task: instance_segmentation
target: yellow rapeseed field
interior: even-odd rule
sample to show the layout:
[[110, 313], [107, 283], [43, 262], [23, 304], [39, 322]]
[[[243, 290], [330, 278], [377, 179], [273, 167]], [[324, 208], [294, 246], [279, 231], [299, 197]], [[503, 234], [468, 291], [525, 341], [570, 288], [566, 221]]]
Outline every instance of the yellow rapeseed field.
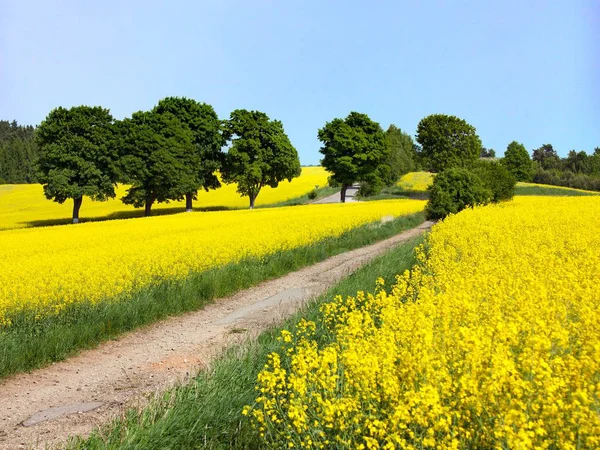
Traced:
[[375, 295], [362, 293], [347, 299], [339, 297], [322, 307], [323, 323], [333, 337], [332, 343], [319, 347], [313, 336], [316, 323], [302, 321], [295, 330], [281, 333], [282, 351], [272, 355], [258, 379], [259, 396], [255, 405], [243, 410], [253, 418], [266, 442], [273, 447], [380, 449], [585, 449], [600, 448], [600, 293], [600, 197], [522, 197], [508, 203], [466, 210], [436, 225], [423, 246], [417, 250], [420, 263], [397, 279], [389, 295], [379, 278]]
[[[62, 205], [44, 198], [42, 185], [0, 185], [0, 230], [28, 227], [28, 226], [49, 224], [60, 219], [69, 220], [72, 214], [73, 202], [69, 200]], [[301, 196], [313, 190], [316, 186], [323, 187], [327, 185], [328, 174], [323, 167], [303, 167], [301, 176], [289, 182], [284, 180], [277, 188], [264, 187], [261, 191], [256, 202], [256, 206], [272, 204]], [[81, 219], [92, 219], [116, 217], [122, 214], [130, 214], [136, 209], [131, 206], [123, 204], [120, 200], [126, 193], [127, 186], [118, 186], [117, 197], [105, 202], [95, 202], [88, 198], [84, 199], [81, 211]], [[192, 205], [196, 208], [212, 208], [216, 207], [239, 208], [248, 207], [249, 201], [247, 197], [241, 197], [236, 191], [236, 185], [224, 185], [219, 189], [207, 192], [202, 190], [198, 194], [198, 200]], [[179, 208], [183, 211], [185, 207], [185, 202], [172, 202], [153, 205], [153, 210], [158, 211], [170, 208]]]
[[0, 323], [8, 324], [12, 315], [21, 311], [42, 315], [59, 313], [66, 305], [85, 301], [96, 302], [134, 291], [164, 279], [181, 279], [192, 273], [237, 261], [247, 256], [257, 257], [313, 243], [327, 237], [337, 236], [353, 228], [390, 216], [395, 217], [423, 211], [425, 201], [396, 200], [382, 202], [318, 205], [215, 212], [201, 212], [125, 220], [91, 222], [75, 225], [7, 230], [0, 233]]
[[410, 173], [403, 175], [397, 183], [397, 187], [398, 186], [405, 190], [410, 191], [425, 192], [432, 183], [434, 174], [427, 172], [410, 172]]

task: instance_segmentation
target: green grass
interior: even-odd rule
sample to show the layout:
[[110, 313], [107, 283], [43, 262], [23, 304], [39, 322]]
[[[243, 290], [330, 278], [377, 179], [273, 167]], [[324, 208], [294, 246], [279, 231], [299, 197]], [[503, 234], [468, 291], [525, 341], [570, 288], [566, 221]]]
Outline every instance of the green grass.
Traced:
[[317, 200], [334, 194], [341, 190], [338, 188], [334, 188], [327, 186], [321, 188], [315, 189], [316, 195], [313, 199], [309, 198], [309, 193], [303, 195], [299, 197], [286, 200], [278, 203], [266, 205], [258, 206], [255, 208], [268, 208], [286, 206], [294, 206], [306, 204], [311, 203]]
[[13, 326], [0, 328], [0, 378], [16, 373], [31, 370], [68, 357], [83, 349], [93, 347], [122, 333], [167, 317], [198, 309], [215, 299], [323, 260], [333, 255], [379, 241], [424, 222], [424, 213], [419, 213], [399, 218], [377, 227], [366, 225], [350, 231], [338, 237], [325, 239], [315, 244], [277, 253], [262, 258], [248, 258], [234, 264], [194, 274], [183, 280], [162, 282], [131, 295], [104, 302], [94, 306], [85, 303], [75, 305], [56, 316], [38, 320], [26, 315], [14, 318]]
[[[302, 318], [317, 320], [319, 316], [319, 305], [330, 300], [336, 295], [353, 295], [360, 290], [374, 290], [376, 277], [383, 276], [391, 286], [395, 275], [411, 267], [415, 262], [413, 248], [422, 238], [416, 238], [401, 245], [372, 261], [342, 281], [288, 319], [282, 326], [269, 329], [261, 334], [257, 340], [229, 349], [213, 363], [209, 371], [202, 372], [188, 384], [176, 387], [157, 397], [142, 411], [130, 410], [121, 418], [97, 430], [88, 439], [74, 438], [68, 447], [72, 450], [95, 449], [249, 449], [263, 448], [259, 438], [241, 411], [244, 405], [252, 404], [257, 394], [254, 388], [257, 375], [264, 365], [268, 354], [282, 345], [276, 340], [281, 329], [290, 329]], [[326, 344], [331, 338], [317, 322], [317, 337], [321, 345]]]
[[553, 187], [548, 187], [543, 185], [535, 186], [523, 186], [517, 185], [515, 189], [515, 195], [529, 196], [581, 196], [600, 195], [600, 193], [597, 194], [589, 192], [567, 188]]
[[372, 196], [362, 197], [362, 196], [358, 198], [362, 201], [374, 201], [378, 200], [399, 199], [403, 199], [407, 198], [411, 199], [428, 200], [428, 192], [406, 190], [398, 186], [391, 186], [389, 187], [384, 187], [380, 193]]

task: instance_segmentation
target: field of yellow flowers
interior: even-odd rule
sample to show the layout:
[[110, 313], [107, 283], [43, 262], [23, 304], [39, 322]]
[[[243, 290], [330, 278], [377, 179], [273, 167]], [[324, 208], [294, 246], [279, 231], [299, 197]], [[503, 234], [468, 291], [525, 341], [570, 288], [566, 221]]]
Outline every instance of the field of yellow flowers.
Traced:
[[427, 172], [411, 172], [402, 176], [398, 181], [396, 185], [404, 190], [408, 191], [421, 192], [425, 192], [430, 185], [432, 184], [433, 180], [434, 174]]
[[[282, 351], [272, 354], [257, 381], [258, 396], [254, 405], [245, 408], [244, 413], [251, 416], [266, 444], [276, 448], [290, 448], [423, 449], [540, 448], [583, 449], [600, 448], [600, 267], [600, 197], [520, 197], [511, 202], [466, 210], [436, 225], [418, 252], [419, 263], [387, 289], [380, 278], [375, 294], [360, 293], [347, 299], [339, 297], [321, 307], [322, 322], [301, 321], [295, 330], [281, 332]], [[319, 345], [314, 335], [316, 327], [330, 334], [330, 343]]]
[[[37, 184], [29, 185], [0, 185], [0, 230], [28, 227], [34, 224], [43, 224], [62, 219], [68, 222], [72, 213], [73, 201], [67, 201], [63, 205], [44, 198], [42, 186]], [[256, 202], [257, 206], [273, 204], [302, 196], [313, 190], [316, 186], [323, 187], [327, 185], [328, 174], [323, 167], [303, 167], [301, 175], [290, 182], [286, 181], [281, 182], [277, 188], [264, 187], [261, 191]], [[202, 190], [198, 192], [198, 198], [193, 204], [194, 208], [245, 208], [249, 206], [248, 197], [242, 197], [237, 193], [235, 184], [229, 184], [216, 190], [206, 191]], [[95, 202], [88, 198], [84, 199], [81, 214], [82, 219], [97, 219], [131, 213], [136, 209], [131, 206], [123, 204], [120, 200], [126, 193], [127, 186], [119, 185], [116, 198], [103, 202]], [[157, 203], [153, 208], [156, 212], [167, 209], [180, 208], [182, 212], [185, 208], [184, 202]]]
[[80, 302], [97, 302], [133, 292], [166, 279], [182, 279], [193, 273], [235, 262], [247, 257], [259, 257], [315, 243], [325, 238], [338, 236], [352, 229], [390, 216], [397, 217], [423, 211], [425, 202], [413, 200], [399, 200], [382, 202], [298, 206], [293, 207], [183, 214], [136, 219], [86, 223], [75, 226], [62, 226], [0, 231], [0, 322], [10, 326], [11, 318], [23, 312], [42, 316], [58, 314], [68, 306]]

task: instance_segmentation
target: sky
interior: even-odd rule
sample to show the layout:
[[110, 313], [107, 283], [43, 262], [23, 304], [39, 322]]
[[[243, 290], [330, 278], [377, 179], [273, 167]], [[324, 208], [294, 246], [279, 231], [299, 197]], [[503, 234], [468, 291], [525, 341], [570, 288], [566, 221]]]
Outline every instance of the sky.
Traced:
[[492, 1], [308, 1], [226, 1], [52, 1], [0, 0], [0, 119], [37, 125], [57, 106], [98, 105], [108, 108], [118, 120], [152, 107], [165, 96], [186, 96], [212, 105], [223, 120], [237, 108], [262, 111], [281, 121], [304, 166], [320, 163], [318, 131], [327, 122], [355, 111], [366, 113], [385, 129], [393, 123], [414, 137], [420, 119], [434, 113], [455, 115], [475, 126], [484, 145], [501, 155], [513, 139], [524, 144], [529, 151], [550, 142], [562, 157], [572, 149], [590, 152], [600, 144], [600, 0]]

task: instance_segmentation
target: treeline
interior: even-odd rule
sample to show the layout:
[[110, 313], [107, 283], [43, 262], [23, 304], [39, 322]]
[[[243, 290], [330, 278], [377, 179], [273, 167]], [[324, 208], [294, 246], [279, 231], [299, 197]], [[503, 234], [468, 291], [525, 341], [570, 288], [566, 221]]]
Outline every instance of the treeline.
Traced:
[[11, 184], [34, 183], [37, 181], [35, 163], [38, 157], [38, 149], [34, 139], [34, 127], [20, 125], [15, 121], [10, 122], [4, 120], [0, 120], [0, 184]]
[[60, 107], [52, 110], [36, 131], [35, 138], [39, 151], [37, 165], [38, 181], [42, 184], [46, 198], [62, 203], [69, 199], [73, 199], [73, 222], [77, 223], [84, 195], [100, 201], [115, 197], [115, 187], [119, 182], [130, 186], [122, 199], [123, 203], [145, 208], [145, 215], [150, 215], [152, 207], [155, 203], [186, 199], [186, 209], [190, 211], [198, 190], [218, 189], [221, 185], [217, 170], [223, 183], [236, 183], [238, 193], [248, 197], [251, 209], [261, 189], [266, 186], [275, 187], [284, 179], [291, 180], [301, 174], [300, 161], [296, 150], [290, 142], [280, 121], [270, 119], [265, 113], [240, 109], [232, 112], [228, 120], [220, 120], [211, 105], [186, 98], [170, 97], [161, 100], [151, 111], [139, 111], [122, 120], [115, 120], [107, 109], [100, 107], [79, 106], [68, 109]]

